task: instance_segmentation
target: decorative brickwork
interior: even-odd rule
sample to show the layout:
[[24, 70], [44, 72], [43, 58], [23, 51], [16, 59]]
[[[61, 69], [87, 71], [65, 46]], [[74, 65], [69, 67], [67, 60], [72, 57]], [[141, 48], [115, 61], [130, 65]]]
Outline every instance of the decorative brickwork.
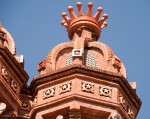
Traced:
[[69, 66], [73, 64], [73, 61], [72, 54], [69, 54], [66, 59], [65, 64], [65, 66]]
[[93, 55], [91, 55], [93, 54], [89, 52], [91, 51], [87, 51], [87, 54], [85, 56], [85, 65], [93, 68], [98, 68], [97, 60], [95, 56]]

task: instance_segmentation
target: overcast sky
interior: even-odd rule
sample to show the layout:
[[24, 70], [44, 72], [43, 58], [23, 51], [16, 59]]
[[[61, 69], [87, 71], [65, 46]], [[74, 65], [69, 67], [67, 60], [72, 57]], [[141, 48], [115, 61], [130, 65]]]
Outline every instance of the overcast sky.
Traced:
[[[109, 25], [102, 31], [100, 41], [105, 43], [111, 47], [116, 55], [121, 59], [125, 66], [127, 71], [128, 77], [128, 81], [133, 82], [137, 82], [137, 94], [140, 98], [142, 100], [143, 104], [139, 113], [137, 119], [150, 119], [149, 111], [150, 105], [149, 100], [150, 102], [150, 80], [149, 76], [150, 72], [150, 25], [150, 0], [91, 0], [94, 4], [93, 11], [93, 15], [99, 6], [103, 7], [104, 10], [103, 13], [108, 13], [109, 17], [107, 21]], [[62, 20], [61, 15], [62, 12], [67, 12], [67, 7], [70, 5], [74, 6], [75, 12], [77, 12], [76, 5], [77, 0], [42, 0], [0, 0], [0, 20], [5, 28], [8, 30], [14, 39], [16, 46], [18, 55], [24, 55], [25, 61], [25, 71], [29, 74], [30, 78], [28, 85], [34, 76], [38, 75], [37, 68], [37, 64], [44, 59], [45, 59], [50, 50], [55, 46], [61, 43], [69, 41], [65, 28], [60, 25], [60, 21]], [[88, 0], [80, 0], [83, 4], [83, 10], [86, 14]]]

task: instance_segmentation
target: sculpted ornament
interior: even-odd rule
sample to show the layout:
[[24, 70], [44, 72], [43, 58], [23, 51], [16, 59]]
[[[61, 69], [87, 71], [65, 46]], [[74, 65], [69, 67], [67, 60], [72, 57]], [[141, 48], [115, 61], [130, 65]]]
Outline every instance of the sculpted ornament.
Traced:
[[90, 93], [94, 93], [94, 85], [87, 82], [82, 82], [82, 91], [89, 92]]
[[4, 79], [8, 81], [10, 77], [7, 71], [4, 66], [3, 66], [1, 70], [1, 73]]
[[101, 96], [110, 97], [111, 99], [112, 92], [112, 88], [107, 87], [103, 86], [100, 86], [100, 87], [99, 91], [101, 92], [99, 92]]
[[121, 105], [127, 112], [128, 108], [128, 105], [127, 105], [125, 100], [123, 96], [120, 94], [119, 99]]
[[30, 105], [28, 102], [22, 102], [22, 106], [21, 109], [25, 111], [29, 111], [31, 106]]
[[131, 119], [134, 119], [134, 114], [131, 108], [129, 108], [129, 106], [126, 102], [126, 101], [122, 95], [120, 93], [119, 100], [121, 105], [125, 110], [127, 112]]
[[10, 85], [12, 89], [16, 92], [17, 92], [18, 86], [17, 82], [13, 79], [12, 78], [11, 83]]
[[48, 97], [53, 97], [55, 93], [55, 87], [54, 87], [44, 90], [43, 95], [43, 99], [50, 98]]
[[7, 81], [9, 81], [10, 85], [10, 87], [14, 90], [12, 91], [17, 92], [18, 86], [17, 82], [13, 79], [12, 80], [12, 76], [11, 78], [9, 74], [7, 71], [4, 66], [2, 66], [1, 73], [3, 78]]
[[67, 83], [62, 84], [59, 89], [59, 93], [62, 94], [60, 93], [70, 92], [71, 90], [71, 82], [67, 82]]
[[131, 119], [134, 119], [134, 113], [133, 112], [129, 107], [128, 111], [128, 115], [129, 115]]

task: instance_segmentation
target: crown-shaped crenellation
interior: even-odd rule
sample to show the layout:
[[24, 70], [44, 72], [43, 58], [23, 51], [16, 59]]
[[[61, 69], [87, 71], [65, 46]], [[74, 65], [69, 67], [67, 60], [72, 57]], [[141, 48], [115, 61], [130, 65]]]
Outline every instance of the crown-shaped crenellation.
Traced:
[[61, 23], [61, 25], [62, 25], [67, 29], [69, 38], [70, 38], [71, 41], [72, 39], [73, 34], [76, 30], [77, 32], [77, 29], [82, 27], [83, 26], [89, 28], [87, 29], [92, 29], [93, 34], [95, 34], [96, 38], [97, 41], [100, 36], [101, 30], [102, 29], [107, 26], [107, 22], [105, 21], [108, 17], [108, 15], [107, 14], [103, 14], [101, 18], [100, 19], [101, 12], [102, 14], [103, 9], [102, 7], [98, 7], [97, 11], [93, 17], [92, 15], [92, 11], [93, 3], [91, 2], [88, 3], [88, 9], [86, 15], [83, 14], [82, 9], [82, 4], [81, 2], [77, 2], [76, 7], [77, 5], [78, 10], [78, 14], [76, 15], [73, 10], [73, 7], [72, 6], [68, 6], [68, 10], [70, 14], [70, 19], [64, 11], [62, 14], [61, 14], [64, 19]]

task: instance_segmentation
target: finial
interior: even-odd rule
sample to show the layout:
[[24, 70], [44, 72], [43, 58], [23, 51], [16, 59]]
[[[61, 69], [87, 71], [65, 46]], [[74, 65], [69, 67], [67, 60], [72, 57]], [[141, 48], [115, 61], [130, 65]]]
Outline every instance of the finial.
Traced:
[[72, 6], [68, 6], [68, 10], [70, 14], [70, 16], [72, 20], [76, 18], [76, 16], [73, 10], [73, 7]]
[[94, 16], [95, 19], [98, 20], [99, 20], [100, 15], [103, 10], [103, 8], [102, 7], [98, 7], [97, 11]]
[[90, 17], [92, 16], [92, 10], [93, 4], [94, 3], [90, 2], [88, 4], [88, 10], [86, 15]]
[[68, 29], [68, 25], [65, 20], [62, 20], [61, 23], [61, 25], [65, 27], [67, 29]]
[[105, 21], [104, 21], [101, 27], [102, 30], [103, 28], [108, 26], [108, 23]]
[[108, 16], [107, 14], [103, 14], [102, 18], [103, 16], [105, 20], [109, 17]]
[[82, 3], [81, 2], [77, 2], [76, 6], [78, 7], [78, 17], [81, 16], [83, 16], [82, 7]]
[[65, 20], [68, 25], [70, 23], [70, 19], [64, 11], [61, 15]]
[[99, 24], [100, 28], [104, 22], [108, 17], [107, 13], [106, 15], [105, 13], [99, 21], [98, 20]]

